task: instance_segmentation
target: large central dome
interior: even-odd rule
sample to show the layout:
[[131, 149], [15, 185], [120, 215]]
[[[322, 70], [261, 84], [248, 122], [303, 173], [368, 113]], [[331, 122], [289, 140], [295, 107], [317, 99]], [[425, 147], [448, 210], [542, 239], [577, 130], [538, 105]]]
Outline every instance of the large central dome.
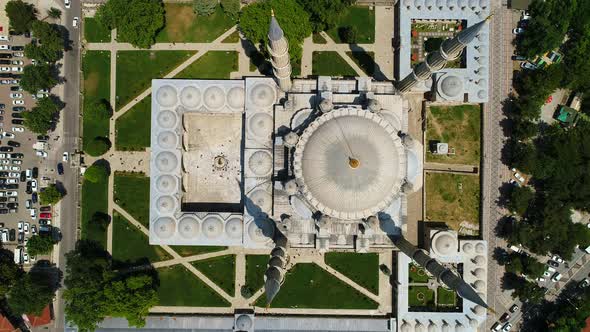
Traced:
[[373, 215], [387, 207], [399, 191], [406, 172], [406, 156], [404, 147], [394, 128], [380, 116], [365, 110], [353, 108], [346, 108], [332, 111], [316, 119], [303, 133], [296, 147], [294, 159], [294, 170], [297, 181], [305, 198], [314, 208], [323, 213], [341, 219], [359, 219]]

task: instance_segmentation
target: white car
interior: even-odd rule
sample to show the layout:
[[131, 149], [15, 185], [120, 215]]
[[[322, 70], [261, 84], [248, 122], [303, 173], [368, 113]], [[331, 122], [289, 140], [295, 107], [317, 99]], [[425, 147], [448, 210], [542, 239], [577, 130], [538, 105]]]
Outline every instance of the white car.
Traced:
[[18, 196], [18, 192], [16, 191], [8, 191], [7, 194], [7, 196], [11, 196], [14, 197]]
[[12, 66], [11, 71], [16, 72], [22, 72], [23, 70], [23, 68], [19, 66], [15, 67], [13, 67]]
[[24, 105], [24, 101], [22, 100], [13, 100], [13, 105]]
[[9, 39], [9, 36], [0, 36], [0, 41], [9, 41], [10, 37]]
[[10, 84], [17, 85], [20, 83], [20, 80], [16, 79], [12, 79], [14, 80], [9, 80]]
[[64, 0], [64, 2], [65, 8], [69, 9], [71, 6], [71, 0]]
[[24, 65], [24, 61], [20, 60], [13, 60], [12, 63], [13, 65], [17, 65], [21, 66]]
[[540, 282], [544, 282], [547, 280], [545, 278], [541, 277], [540, 277], [536, 279], [536, 281]]
[[7, 132], [3, 132], [2, 135], [3, 136], [6, 138], [13, 138], [15, 137], [13, 133]]
[[25, 201], [25, 205], [26, 209], [30, 209], [31, 208], [33, 204], [31, 199], [29, 199]]
[[77, 28], [79, 19], [78, 17], [74, 17], [72, 24], [74, 28]]
[[525, 10], [526, 11], [523, 11], [521, 18], [521, 20], [527, 20], [531, 19], [531, 16], [529, 12]]
[[562, 277], [562, 275], [558, 272], [554, 272], [556, 273], [552, 276], [551, 280], [555, 282], [559, 281]]
[[22, 164], [22, 160], [18, 160], [14, 159], [13, 161], [12, 159], [12, 164], [16, 165], [20, 165]]
[[18, 224], [18, 229], [19, 233], [23, 231], [24, 223], [23, 221], [19, 221]]
[[36, 219], [36, 209], [30, 209], [30, 213], [31, 219]]
[[519, 27], [514, 29], [513, 28], [512, 33], [515, 35], [519, 35], [523, 33], [524, 33], [525, 30], [522, 28]]
[[9, 164], [9, 160], [5, 159], [1, 159], [3, 160], [0, 160], [0, 164], [5, 165]]
[[29, 262], [29, 258], [28, 253], [24, 252], [26, 253], [23, 253], [23, 260], [25, 264], [28, 264]]
[[69, 158], [69, 154], [68, 152], [64, 152], [62, 156], [62, 161], [64, 162], [68, 162]]
[[13, 57], [24, 57], [24, 53], [22, 52], [13, 52]]
[[31, 233], [34, 235], [38, 234], [37, 233], [37, 227], [34, 225], [32, 225], [31, 228]]
[[17, 184], [19, 182], [18, 179], [14, 178], [8, 178], [6, 181], [7, 184]]
[[49, 93], [49, 90], [47, 89], [42, 89], [37, 92], [39, 93]]
[[524, 178], [520, 173], [516, 172], [515, 171], [514, 176], [515, 178], [521, 182], [524, 182], [525, 180]]
[[17, 99], [23, 98], [23, 94], [21, 93], [11, 93], [10, 96], [10, 98], [16, 99], [19, 98]]
[[12, 171], [19, 171], [22, 169], [18, 166], [11, 166], [10, 169]]
[[5, 85], [11, 84], [10, 83], [10, 81], [8, 80], [0, 80], [0, 84]]
[[10, 48], [10, 46], [5, 44], [1, 44], [0, 46], [0, 50], [9, 50]]
[[546, 270], [543, 274], [543, 277], [550, 277], [551, 273], [551, 272], [547, 270], [547, 272]]
[[0, 66], [0, 71], [2, 72], [6, 72], [10, 71], [10, 68], [8, 67], [2, 66], [1, 68]]
[[1, 166], [0, 167], [0, 171], [5, 171], [9, 170], [9, 166], [3, 165]]
[[12, 127], [12, 131], [15, 132], [23, 132], [25, 131], [24, 128], [25, 127]]
[[6, 197], [7, 195], [5, 191], [0, 191], [0, 197]]
[[38, 150], [37, 152], [36, 150], [36, 154], [39, 158], [40, 157], [46, 158], [48, 156], [47, 152]]
[[33, 192], [37, 192], [37, 182], [34, 178], [32, 181], [31, 179], [31, 188]]
[[509, 332], [511, 329], [513, 325], [511, 324], [513, 323], [507, 323], [503, 326], [502, 331], [503, 332]]
[[47, 93], [37, 93], [36, 95], [32, 95], [32, 96], [34, 99], [38, 98], [40, 98], [38, 99], [47, 97], [50, 95]]
[[25, 222], [24, 225], [24, 232], [25, 234], [29, 234], [29, 230], [30, 226], [29, 222]]
[[0, 153], [0, 159], [8, 158], [9, 156], [8, 155], [4, 153]]
[[18, 178], [20, 177], [20, 173], [12, 172], [10, 172], [9, 175], [9, 177], [14, 178]]
[[561, 257], [557, 255], [553, 255], [551, 258], [551, 260], [553, 260], [559, 263], [563, 263], [564, 261]]

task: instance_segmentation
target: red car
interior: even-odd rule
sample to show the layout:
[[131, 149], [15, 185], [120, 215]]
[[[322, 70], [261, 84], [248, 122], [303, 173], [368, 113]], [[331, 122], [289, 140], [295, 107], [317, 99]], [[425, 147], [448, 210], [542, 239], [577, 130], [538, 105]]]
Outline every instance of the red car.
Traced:
[[552, 102], [553, 98], [553, 97], [551, 94], [546, 100], [546, 104], [548, 104]]
[[51, 219], [52, 217], [51, 213], [42, 213], [38, 216], [42, 219]]

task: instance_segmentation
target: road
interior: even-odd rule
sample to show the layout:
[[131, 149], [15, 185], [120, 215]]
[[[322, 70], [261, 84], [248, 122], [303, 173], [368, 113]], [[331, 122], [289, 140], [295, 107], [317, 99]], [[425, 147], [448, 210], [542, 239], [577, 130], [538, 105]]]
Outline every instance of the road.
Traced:
[[[60, 137], [58, 141], [61, 145], [53, 151], [52, 156], [55, 162], [59, 162], [64, 151], [72, 153], [78, 150], [79, 133], [80, 89], [80, 29], [72, 26], [74, 17], [82, 18], [80, 1], [72, 1], [71, 8], [62, 7], [65, 20], [66, 27], [69, 32], [69, 38], [72, 42], [72, 49], [65, 52], [63, 61], [62, 74], [65, 80], [62, 99], [66, 105], [61, 114], [62, 133], [57, 133]], [[59, 178], [67, 192], [60, 204], [60, 228], [63, 236], [60, 242], [57, 266], [65, 273], [65, 254], [75, 248], [78, 232], [78, 197], [79, 193], [78, 182], [79, 169], [68, 167], [64, 162], [65, 174]], [[54, 311], [55, 323], [55, 331], [64, 331], [64, 317], [63, 302], [61, 298], [61, 289], [58, 293]]]

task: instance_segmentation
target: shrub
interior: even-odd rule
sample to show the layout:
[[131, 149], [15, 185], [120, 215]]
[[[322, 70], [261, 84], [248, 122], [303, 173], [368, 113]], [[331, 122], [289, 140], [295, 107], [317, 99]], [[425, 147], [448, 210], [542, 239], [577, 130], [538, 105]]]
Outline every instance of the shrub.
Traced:
[[218, 0], [194, 0], [193, 5], [193, 9], [196, 14], [200, 16], [208, 16], [214, 13], [216, 8], [218, 4]]
[[356, 43], [357, 33], [357, 31], [356, 27], [352, 26], [346, 26], [338, 29], [338, 33], [341, 40], [345, 42], [345, 43], [352, 44]]
[[238, 19], [240, 8], [240, 4], [239, 0], [220, 0], [220, 3], [223, 10], [225, 14], [229, 16], [233, 19], [237, 21]]
[[107, 180], [109, 175], [108, 170], [104, 165], [98, 164], [94, 164], [88, 168], [85, 172], [84, 175], [84, 179], [94, 183], [103, 182]]
[[111, 143], [109, 139], [105, 137], [95, 137], [92, 141], [88, 143], [85, 152], [86, 153], [90, 155], [95, 157], [100, 156], [107, 152], [111, 147]]

